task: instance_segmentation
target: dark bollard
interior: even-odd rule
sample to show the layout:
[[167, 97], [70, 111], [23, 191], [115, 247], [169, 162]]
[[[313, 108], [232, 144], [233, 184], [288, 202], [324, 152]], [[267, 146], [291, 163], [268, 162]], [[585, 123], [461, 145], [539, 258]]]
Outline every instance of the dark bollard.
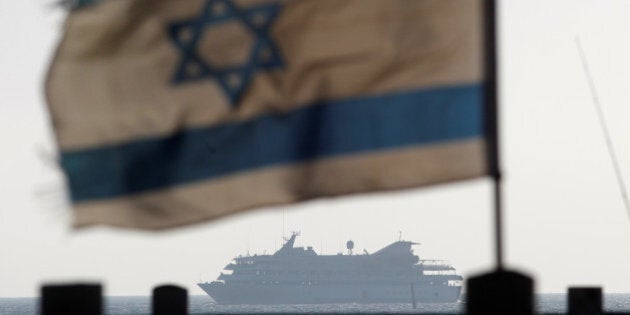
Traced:
[[173, 285], [165, 285], [154, 288], [152, 300], [152, 315], [184, 315], [188, 314], [188, 298], [186, 289]]
[[62, 284], [58, 285], [43, 285], [41, 289], [40, 314], [45, 315], [78, 315], [89, 314], [100, 315], [103, 313], [102, 308], [102, 289], [100, 284]]
[[485, 274], [468, 279], [467, 284], [467, 295], [466, 304], [467, 314], [472, 315], [530, 315], [534, 313], [533, 292], [533, 280], [529, 277], [525, 275], [511, 271], [502, 270], [498, 270], [493, 272]]
[[568, 300], [568, 315], [599, 315], [603, 314], [602, 305], [602, 289], [597, 287], [575, 287], [568, 290], [569, 295]]

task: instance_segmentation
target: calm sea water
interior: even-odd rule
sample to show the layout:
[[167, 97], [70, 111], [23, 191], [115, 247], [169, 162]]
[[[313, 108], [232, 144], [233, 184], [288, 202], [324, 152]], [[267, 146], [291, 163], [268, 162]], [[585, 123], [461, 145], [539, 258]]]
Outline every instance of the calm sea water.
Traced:
[[[417, 309], [412, 309], [411, 304], [345, 304], [311, 305], [255, 306], [226, 306], [216, 305], [208, 296], [190, 296], [190, 314], [210, 314], [214, 313], [227, 314], [250, 313], [299, 313], [303, 314], [324, 313], [376, 313], [405, 314], [414, 313], [448, 314], [461, 313], [465, 307], [465, 303], [423, 304], [418, 305]], [[105, 303], [105, 314], [117, 315], [128, 314], [150, 314], [150, 297], [107, 297]], [[0, 315], [10, 315], [37, 314], [38, 300], [34, 298], [0, 298]], [[537, 308], [540, 313], [566, 313], [566, 294], [538, 294], [537, 299]], [[605, 294], [605, 309], [610, 312], [630, 312], [630, 294]]]

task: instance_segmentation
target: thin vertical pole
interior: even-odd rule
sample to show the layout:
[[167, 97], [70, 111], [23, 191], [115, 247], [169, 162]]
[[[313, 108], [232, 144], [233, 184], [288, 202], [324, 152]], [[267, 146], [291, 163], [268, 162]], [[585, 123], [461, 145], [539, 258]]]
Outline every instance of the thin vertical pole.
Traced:
[[630, 218], [630, 202], [627, 195], [625, 182], [619, 164], [607, 125], [603, 110], [601, 105], [599, 99], [595, 83], [590, 71], [587, 60], [585, 55], [579, 38], [577, 36], [575, 40], [582, 64], [593, 100], [593, 105], [594, 103], [602, 132], [603, 132], [606, 144], [620, 191], [628, 217]]
[[495, 243], [496, 251], [495, 255], [496, 263], [496, 267], [499, 271], [503, 269], [503, 242], [502, 237], [503, 229], [502, 222], [503, 218], [502, 213], [502, 196], [501, 192], [502, 188], [502, 181], [500, 176], [495, 178], [494, 183], [494, 191], [495, 233]]
[[414, 286], [413, 282], [409, 285], [411, 286], [411, 290], [412, 304], [413, 309], [415, 309], [417, 308], [416, 305], [415, 293]]
[[489, 172], [493, 180], [493, 192], [495, 252], [495, 259], [497, 270], [503, 270], [503, 254], [502, 185], [502, 176], [500, 168], [500, 161], [499, 157], [500, 153], [499, 144], [500, 140], [498, 132], [498, 104], [499, 100], [498, 91], [497, 49], [498, 45], [496, 30], [497, 13], [495, 0], [485, 0], [484, 4], [484, 32], [485, 36], [484, 40], [485, 60], [484, 65], [485, 83], [485, 104], [486, 108], [485, 133], [488, 141], [487, 145], [488, 163]]

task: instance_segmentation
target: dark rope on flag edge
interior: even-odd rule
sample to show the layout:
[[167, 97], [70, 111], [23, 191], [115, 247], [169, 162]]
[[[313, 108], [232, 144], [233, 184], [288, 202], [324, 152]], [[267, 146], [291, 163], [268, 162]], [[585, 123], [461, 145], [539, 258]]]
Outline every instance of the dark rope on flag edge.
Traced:
[[486, 107], [485, 114], [485, 131], [488, 142], [487, 156], [489, 172], [493, 180], [494, 208], [495, 257], [496, 263], [496, 267], [499, 271], [503, 269], [503, 224], [502, 201], [502, 179], [499, 156], [500, 154], [499, 146], [498, 123], [498, 109], [497, 54], [497, 38], [496, 29], [497, 19], [496, 0], [486, 0], [484, 3], [484, 26], [484, 66]]
[[606, 144], [613, 166], [617, 181], [628, 216], [630, 220], [630, 203], [627, 195], [625, 182], [622, 174], [610, 134], [599, 98], [596, 87], [587, 62], [579, 37], [575, 37], [576, 44], [587, 80], [600, 125], [604, 135]]
[[69, 10], [78, 9], [87, 6], [95, 4], [102, 1], [103, 0], [60, 0], [56, 1], [56, 3], [64, 8]]

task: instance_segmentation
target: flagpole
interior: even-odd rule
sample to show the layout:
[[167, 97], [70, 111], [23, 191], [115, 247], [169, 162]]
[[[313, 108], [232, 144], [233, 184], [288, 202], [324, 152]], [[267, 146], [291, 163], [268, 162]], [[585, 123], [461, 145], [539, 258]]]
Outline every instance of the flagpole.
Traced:
[[534, 296], [533, 292], [534, 282], [532, 278], [524, 274], [504, 268], [503, 225], [502, 177], [500, 165], [500, 140], [498, 132], [498, 105], [499, 101], [498, 92], [497, 39], [496, 27], [498, 18], [496, 0], [484, 0], [484, 51], [485, 61], [484, 66], [485, 84], [484, 88], [485, 104], [484, 130], [487, 141], [487, 149], [488, 171], [493, 181], [494, 233], [496, 266], [494, 271], [489, 272], [468, 278], [466, 285], [467, 294], [466, 313], [470, 315], [503, 314], [534, 314]]
[[495, 0], [486, 0], [484, 10], [488, 17], [484, 19], [485, 37], [485, 56], [484, 69], [486, 82], [485, 87], [486, 104], [487, 108], [486, 112], [485, 131], [488, 141], [487, 147], [489, 172], [493, 182], [494, 231], [495, 245], [495, 260], [497, 270], [503, 270], [503, 223], [502, 190], [502, 176], [500, 166], [500, 156], [498, 128], [498, 105], [499, 100], [498, 93], [497, 66], [497, 40], [496, 27], [497, 13]]

